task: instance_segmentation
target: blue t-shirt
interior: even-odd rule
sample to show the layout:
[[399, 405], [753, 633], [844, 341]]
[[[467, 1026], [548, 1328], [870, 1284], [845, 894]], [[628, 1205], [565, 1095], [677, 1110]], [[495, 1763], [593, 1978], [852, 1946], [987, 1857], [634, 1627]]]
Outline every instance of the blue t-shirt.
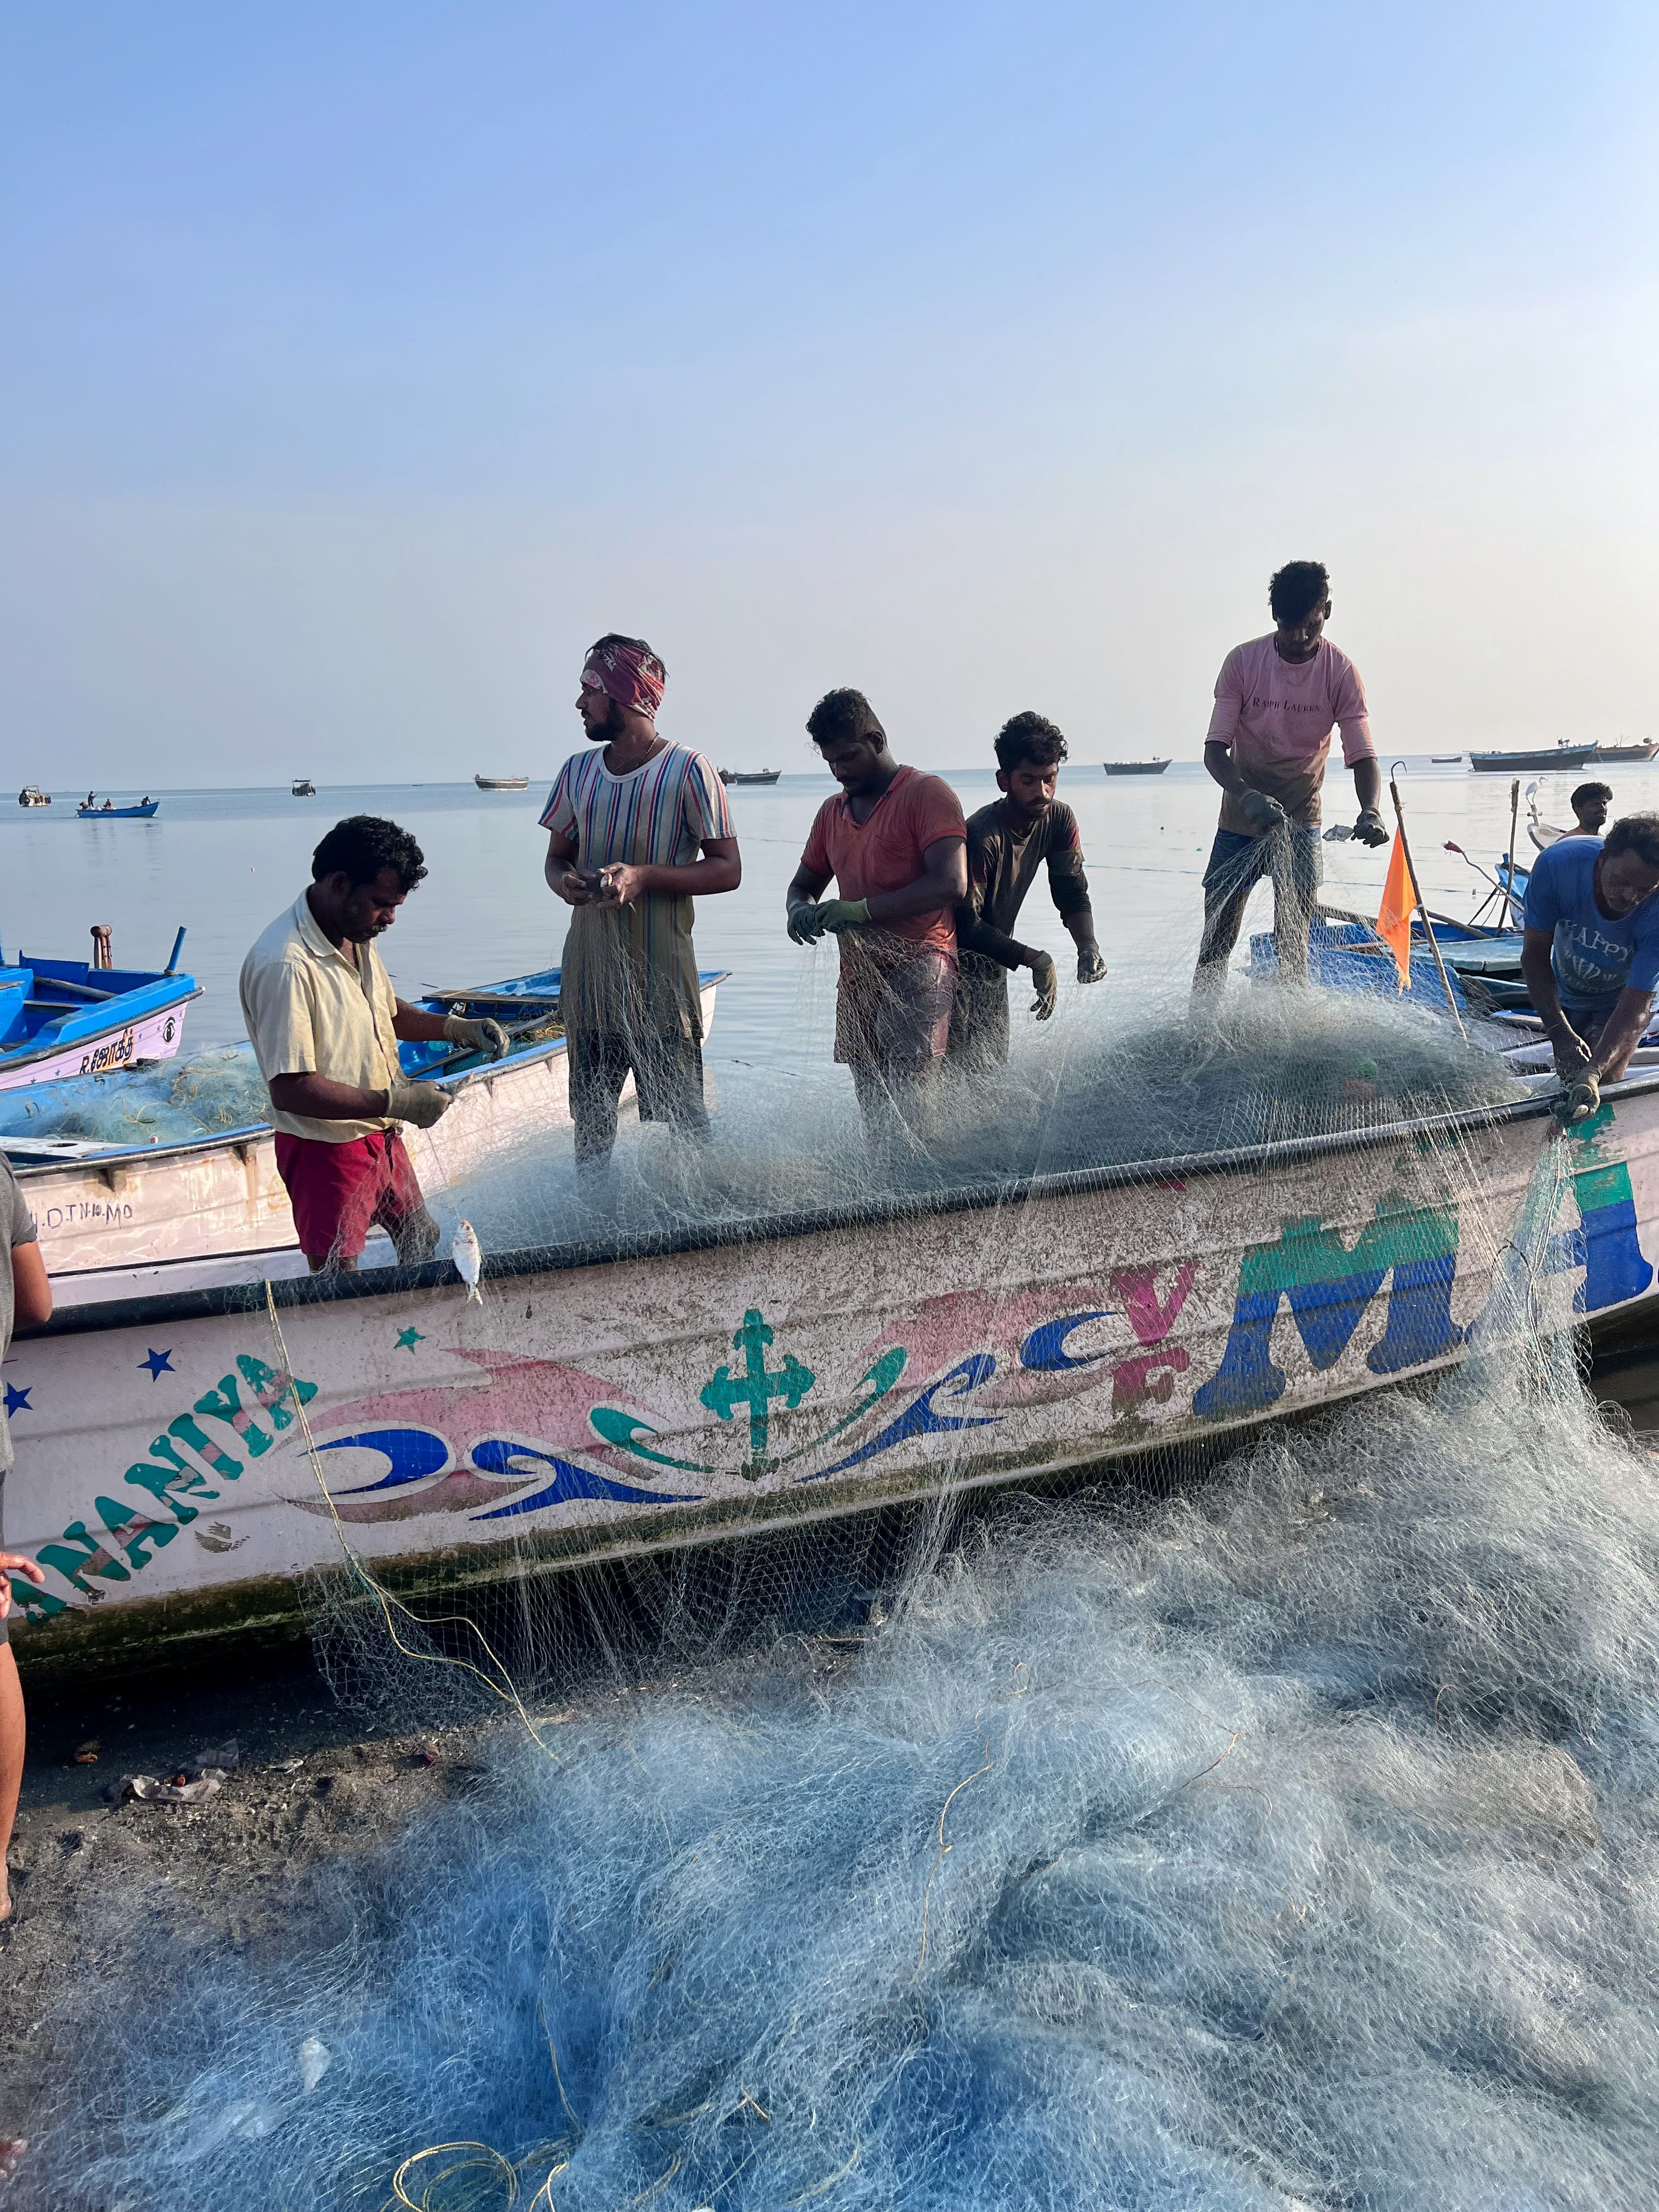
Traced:
[[1613, 921], [1601, 913], [1595, 896], [1595, 867], [1603, 846], [1601, 839], [1577, 836], [1553, 844], [1540, 855], [1532, 869], [1524, 902], [1525, 927], [1553, 932], [1552, 966], [1561, 995], [1577, 1000], [1613, 999], [1626, 988], [1651, 993], [1659, 988], [1659, 896], [1650, 896], [1626, 917]]

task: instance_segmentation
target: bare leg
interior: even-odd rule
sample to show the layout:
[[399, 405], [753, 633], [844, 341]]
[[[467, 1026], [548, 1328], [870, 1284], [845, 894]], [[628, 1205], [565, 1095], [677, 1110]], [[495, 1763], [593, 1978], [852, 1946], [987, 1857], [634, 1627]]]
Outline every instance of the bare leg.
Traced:
[[1319, 892], [1318, 847], [1309, 845], [1305, 833], [1279, 831], [1273, 855], [1275, 951], [1281, 981], [1306, 986], [1310, 974], [1310, 934]]
[[1224, 987], [1229, 962], [1237, 941], [1254, 880], [1227, 894], [1216, 897], [1206, 888], [1204, 931], [1194, 979], [1193, 999], [1194, 1006], [1211, 1000]]
[[[392, 1237], [398, 1263], [405, 1265], [421, 1263], [434, 1256], [441, 1239], [440, 1226], [424, 1206], [417, 1212], [407, 1213], [386, 1224]], [[358, 1262], [355, 1257], [341, 1264], [356, 1270]]]
[[0, 1921], [9, 1917], [11, 1911], [6, 1861], [11, 1839], [24, 1762], [26, 1727], [23, 1698], [12, 1649], [9, 1643], [0, 1645]]

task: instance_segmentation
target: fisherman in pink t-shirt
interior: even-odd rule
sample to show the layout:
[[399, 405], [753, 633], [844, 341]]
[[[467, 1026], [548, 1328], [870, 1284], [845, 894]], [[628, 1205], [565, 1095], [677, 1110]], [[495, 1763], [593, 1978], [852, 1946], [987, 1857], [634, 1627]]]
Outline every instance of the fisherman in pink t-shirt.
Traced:
[[1295, 981], [1308, 977], [1310, 925], [1321, 878], [1321, 790], [1334, 726], [1341, 728], [1344, 763], [1352, 769], [1361, 810], [1352, 834], [1369, 846], [1388, 842], [1380, 809], [1381, 781], [1359, 672], [1322, 634], [1331, 611], [1328, 574], [1321, 562], [1290, 562], [1271, 578], [1269, 594], [1275, 632], [1234, 648], [1219, 673], [1204, 755], [1206, 769], [1224, 793], [1218, 831], [1204, 877], [1205, 926], [1194, 981], [1194, 994], [1210, 994], [1221, 988], [1252, 889], [1267, 873], [1274, 884], [1274, 940], [1281, 974]]

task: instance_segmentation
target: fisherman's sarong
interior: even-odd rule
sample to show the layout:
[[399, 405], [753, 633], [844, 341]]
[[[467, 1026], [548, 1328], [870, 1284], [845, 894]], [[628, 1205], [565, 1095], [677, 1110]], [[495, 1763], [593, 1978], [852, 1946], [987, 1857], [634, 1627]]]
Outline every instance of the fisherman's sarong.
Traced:
[[338, 1145], [277, 1132], [275, 1140], [276, 1165], [289, 1194], [300, 1247], [313, 1267], [361, 1255], [371, 1225], [383, 1227], [400, 1249], [409, 1224], [427, 1213], [422, 1193], [400, 1137], [396, 1131], [385, 1129]]

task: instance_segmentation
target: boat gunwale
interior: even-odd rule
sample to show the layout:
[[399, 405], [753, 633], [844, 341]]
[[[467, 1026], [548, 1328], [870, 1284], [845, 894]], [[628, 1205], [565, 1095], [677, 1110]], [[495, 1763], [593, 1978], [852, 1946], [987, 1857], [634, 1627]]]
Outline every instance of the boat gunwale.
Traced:
[[[154, 1004], [108, 1020], [106, 1027], [65, 1040], [61, 1034], [27, 1051], [14, 1052], [0, 1051], [0, 1074], [96, 1042], [100, 1038], [181, 1006], [186, 1006], [204, 994], [204, 986], [196, 985], [187, 992], [162, 997]], [[66, 1007], [65, 1012], [96, 1012], [100, 1008], [95, 1004]], [[144, 985], [136, 989], [151, 989], [154, 985]]]
[[[1004, 1207], [1131, 1187], [1233, 1175], [1545, 1118], [1553, 1111], [1552, 1097], [1530, 1097], [1347, 1131], [1089, 1169], [1070, 1170], [929, 1193], [907, 1194], [682, 1228], [637, 1231], [612, 1238], [523, 1248], [483, 1257], [484, 1280], [505, 1281], [757, 1243], [785, 1242], [836, 1230]], [[447, 1256], [416, 1264], [324, 1276], [269, 1279], [73, 1306], [16, 1340], [250, 1313], [270, 1294], [278, 1307], [298, 1307], [457, 1287], [459, 1279]], [[1659, 1091], [1659, 1070], [1608, 1086], [1602, 1097], [1621, 1101]]]

